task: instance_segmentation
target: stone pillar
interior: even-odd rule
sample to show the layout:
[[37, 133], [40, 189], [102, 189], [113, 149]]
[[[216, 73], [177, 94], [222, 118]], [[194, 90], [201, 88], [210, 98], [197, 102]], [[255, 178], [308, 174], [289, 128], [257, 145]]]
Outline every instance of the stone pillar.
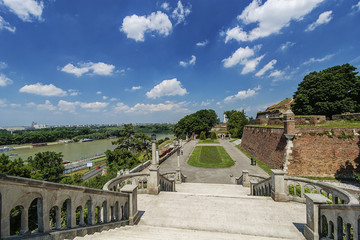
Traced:
[[125, 185], [121, 190], [121, 192], [129, 194], [129, 205], [128, 203], [129, 209], [128, 211], [129, 215], [129, 225], [133, 225], [137, 223], [139, 219], [139, 215], [137, 207], [137, 186], [131, 185]]
[[242, 173], [242, 183], [243, 187], [250, 187], [250, 181], [249, 174], [248, 170], [243, 170]]
[[180, 162], [180, 146], [177, 151], [177, 164], [176, 173], [175, 182], [180, 184], [181, 183], [182, 183], [181, 175]]
[[150, 173], [150, 175], [148, 179], [147, 192], [149, 194], [153, 194], [157, 195], [160, 191], [159, 180], [159, 166], [156, 162], [156, 136], [154, 133], [152, 136], [152, 164], [149, 169]]
[[294, 135], [295, 133], [295, 116], [293, 112], [289, 109], [284, 113], [284, 134]]
[[285, 183], [284, 178], [285, 172], [281, 170], [273, 169], [271, 169], [272, 174], [271, 179], [272, 183], [271, 196], [272, 197], [274, 201], [284, 202], [289, 200], [286, 194], [285, 187]]
[[27, 234], [29, 232], [28, 223], [28, 208], [22, 208], [21, 211], [21, 225], [20, 234]]
[[320, 222], [319, 205], [322, 204], [326, 204], [326, 203], [328, 199], [322, 195], [320, 194], [315, 194], [305, 193], [306, 201], [306, 223], [304, 231], [304, 235], [307, 240], [317, 240], [321, 238], [319, 236], [320, 226], [319, 227]]
[[286, 138], [287, 143], [285, 148], [285, 152], [283, 158], [283, 171], [286, 172], [287, 172], [288, 166], [293, 158], [292, 155], [293, 144], [293, 140], [295, 136], [295, 135], [288, 134], [284, 134], [284, 135]]

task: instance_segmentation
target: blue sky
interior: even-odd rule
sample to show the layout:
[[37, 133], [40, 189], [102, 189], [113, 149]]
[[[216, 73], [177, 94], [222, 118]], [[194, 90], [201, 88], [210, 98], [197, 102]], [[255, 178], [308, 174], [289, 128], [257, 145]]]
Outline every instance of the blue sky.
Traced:
[[244, 109], [248, 116], [255, 116], [257, 112], [287, 97], [292, 97], [298, 85], [306, 74], [333, 66], [348, 63], [360, 68], [360, 0], [233, 0], [159, 1], [137, 0], [109, 0], [105, 1], [85, 0], [0, 0], [0, 126], [28, 125], [33, 121], [43, 124], [67, 124], [153, 122], [176, 122], [183, 116], [201, 109], [214, 109], [221, 119], [224, 111], [234, 109]]

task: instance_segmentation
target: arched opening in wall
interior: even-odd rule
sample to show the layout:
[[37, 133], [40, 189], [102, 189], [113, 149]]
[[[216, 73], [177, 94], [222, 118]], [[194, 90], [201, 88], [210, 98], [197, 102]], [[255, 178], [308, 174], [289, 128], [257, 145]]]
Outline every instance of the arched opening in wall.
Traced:
[[101, 208], [102, 207], [98, 206], [95, 208], [95, 224], [100, 224], [101, 222]]
[[115, 203], [114, 209], [115, 215], [114, 213], [115, 219], [115, 221], [119, 221], [120, 220], [119, 217], [119, 203], [117, 200]]
[[317, 188], [313, 188], [312, 190], [312, 194], [313, 193], [315, 194], [319, 192], [315, 189]]
[[[19, 206], [14, 207], [10, 212], [10, 235], [16, 235], [20, 234], [21, 228], [22, 227], [21, 224], [24, 217], [24, 213], [25, 215], [23, 206], [17, 205]], [[23, 228], [25, 227], [24, 225]]]
[[334, 224], [331, 220], [329, 223], [328, 230], [328, 238], [333, 239], [334, 239]]
[[339, 204], [339, 198], [336, 196], [335, 195], [334, 202], [335, 204]]
[[84, 224], [88, 225], [92, 225], [91, 224], [90, 220], [92, 216], [91, 215], [91, 200], [88, 200], [86, 204], [85, 203], [84, 212]]
[[110, 221], [115, 221], [115, 215], [114, 210], [114, 206], [111, 206], [110, 209]]
[[78, 206], [76, 209], [76, 225], [79, 226], [83, 225], [84, 220], [83, 219], [83, 211], [82, 206]]
[[121, 206], [121, 220], [124, 220], [124, 206]]
[[70, 199], [66, 199], [63, 203], [61, 209], [61, 222], [62, 228], [71, 228], [71, 201]]
[[102, 222], [104, 223], [108, 222], [108, 218], [107, 207], [107, 203], [105, 200], [102, 205], [102, 214], [101, 212], [102, 218]]
[[322, 238], [323, 237], [327, 237], [329, 234], [328, 224], [327, 219], [325, 215], [322, 215], [321, 220], [321, 230], [320, 230]]
[[345, 235], [344, 233], [345, 225], [344, 227], [343, 219], [339, 216], [337, 219], [337, 231], [338, 239], [344, 239]]
[[325, 197], [327, 197], [327, 192], [323, 191], [325, 190], [320, 190], [320, 193]]
[[296, 195], [297, 197], [301, 197], [301, 186], [299, 185], [297, 185], [295, 189], [296, 193]]
[[345, 233], [346, 231], [346, 239], [352, 240], [354, 239], [354, 235], [353, 226], [352, 228], [351, 224], [347, 223], [349, 224], [346, 224]]
[[289, 194], [289, 196], [294, 196], [294, 186], [292, 185], [290, 185], [288, 186], [289, 190], [288, 188]]
[[358, 232], [357, 240], [358, 239], [360, 239], [360, 216], [358, 216], [357, 226]]
[[331, 193], [328, 193], [328, 197], [332, 202], [333, 200], [333, 198]]
[[43, 206], [42, 199], [40, 198], [35, 198], [31, 203], [28, 212], [28, 227], [30, 232], [43, 232]]
[[50, 229], [57, 229], [61, 228], [60, 216], [58, 215], [60, 214], [59, 209], [57, 206], [55, 206], [51, 208], [49, 212], [49, 225]]
[[[2, 215], [2, 196], [0, 192], [0, 218]], [[2, 230], [1, 223], [1, 218], [0, 221], [0, 238], [1, 236], [1, 228]]]
[[305, 186], [304, 189], [304, 193], [310, 193], [311, 192], [309, 187], [307, 186]]
[[127, 220], [128, 220], [129, 216], [128, 214], [129, 212], [129, 206], [128, 202], [126, 202], [124, 208], [124, 219]]

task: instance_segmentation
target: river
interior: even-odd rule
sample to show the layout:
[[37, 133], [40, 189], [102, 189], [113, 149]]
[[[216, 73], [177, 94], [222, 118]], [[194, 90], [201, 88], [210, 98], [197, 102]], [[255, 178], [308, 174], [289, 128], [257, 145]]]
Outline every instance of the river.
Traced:
[[[78, 143], [58, 144], [46, 146], [30, 148], [17, 149], [12, 151], [6, 152], [6, 154], [17, 154], [17, 156], [11, 158], [16, 158], [20, 157], [26, 161], [29, 156], [34, 156], [38, 152], [51, 151], [58, 152], [62, 152], [64, 161], [69, 161], [71, 162], [93, 157], [93, 156], [103, 154], [107, 150], [113, 150], [117, 145], [112, 145], [112, 141], [117, 139], [103, 139], [105, 140], [100, 140], [89, 142]], [[166, 137], [172, 138], [174, 137], [172, 133], [157, 133], [157, 140], [162, 139]], [[146, 133], [148, 136], [152, 135]]]

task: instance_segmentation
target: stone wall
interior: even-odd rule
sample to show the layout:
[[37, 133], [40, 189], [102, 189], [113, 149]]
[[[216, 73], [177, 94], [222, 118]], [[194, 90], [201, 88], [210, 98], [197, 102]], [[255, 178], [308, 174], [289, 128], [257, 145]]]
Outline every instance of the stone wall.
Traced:
[[[358, 133], [360, 128], [336, 128], [332, 129], [318, 128], [295, 128], [296, 135], [293, 141], [292, 158], [287, 166], [287, 174], [295, 176], [321, 176], [323, 177], [339, 175], [347, 175], [360, 164], [360, 142]], [[286, 145], [286, 139], [283, 134], [283, 129], [260, 127], [255, 127], [245, 126], [241, 147], [254, 156], [271, 167], [277, 169], [283, 169], [285, 149]]]
[[285, 151], [286, 139], [283, 135], [283, 129], [279, 128], [255, 127], [246, 126], [244, 129], [243, 134], [241, 146], [244, 149], [249, 153], [257, 158], [269, 166], [274, 169], [281, 169], [283, 164], [283, 158]]
[[332, 118], [334, 120], [344, 119], [349, 120], [360, 120], [360, 113], [351, 113], [353, 114], [349, 114], [333, 115]]

